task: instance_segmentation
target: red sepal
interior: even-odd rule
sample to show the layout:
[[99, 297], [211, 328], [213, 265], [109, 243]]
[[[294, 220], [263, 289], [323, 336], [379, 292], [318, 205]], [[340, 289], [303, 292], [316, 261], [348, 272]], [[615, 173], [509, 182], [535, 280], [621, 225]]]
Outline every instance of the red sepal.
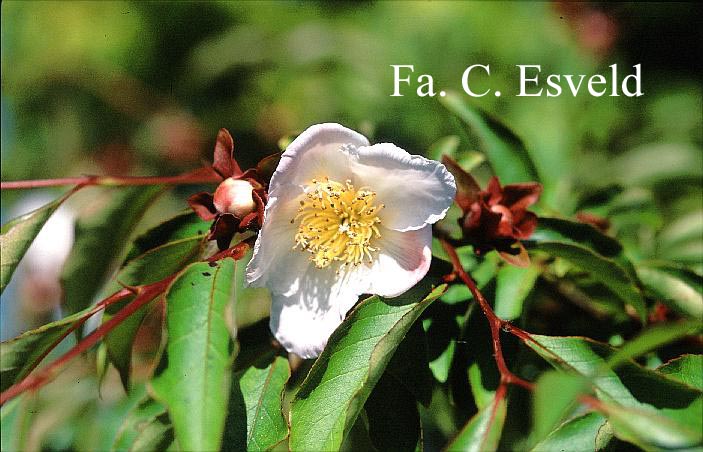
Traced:
[[218, 214], [213, 202], [213, 195], [205, 192], [199, 192], [189, 197], [187, 201], [189, 205], [202, 220], [209, 221], [213, 220]]
[[213, 168], [224, 180], [230, 177], [238, 177], [243, 173], [233, 156], [234, 146], [233, 138], [227, 129], [222, 128], [218, 133], [214, 151]]

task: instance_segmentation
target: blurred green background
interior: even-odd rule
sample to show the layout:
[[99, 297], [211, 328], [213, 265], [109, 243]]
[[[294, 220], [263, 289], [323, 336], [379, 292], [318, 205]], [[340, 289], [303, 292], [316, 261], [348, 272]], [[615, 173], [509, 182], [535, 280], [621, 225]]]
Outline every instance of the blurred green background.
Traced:
[[[607, 218], [632, 259], [669, 259], [701, 272], [703, 249], [703, 158], [703, 98], [701, 58], [701, 7], [693, 3], [449, 2], [122, 2], [2, 1], [2, 77], [1, 124], [2, 180], [47, 178], [84, 174], [177, 174], [210, 160], [217, 129], [227, 127], [235, 138], [236, 157], [245, 168], [278, 149], [278, 140], [319, 122], [338, 122], [367, 134], [372, 142], [392, 141], [412, 153], [425, 153], [441, 138], [458, 134], [460, 151], [480, 150], [480, 142], [462, 132], [457, 122], [436, 99], [416, 97], [412, 88], [404, 88], [405, 97], [393, 97], [393, 64], [413, 64], [418, 74], [431, 73], [438, 89], [461, 91], [461, 74], [471, 64], [491, 64], [491, 87], [504, 95], [463, 99], [497, 116], [524, 139], [546, 190], [539, 210], [570, 217], [582, 211]], [[541, 64], [543, 73], [606, 74], [614, 62], [627, 73], [634, 64], [642, 64], [642, 97], [519, 97], [516, 64]], [[108, 440], [113, 415], [91, 405], [98, 420], [82, 427], [59, 426], [61, 415], [45, 414], [43, 427], [27, 433], [31, 444], [54, 448], [102, 448], [101, 431]], [[152, 223], [181, 208], [188, 189], [180, 189], [146, 219]], [[7, 221], [18, 204], [27, 203], [26, 192], [2, 192], [2, 220]], [[15, 291], [3, 294], [3, 339], [18, 318], [7, 300]], [[93, 398], [95, 383], [89, 383], [77, 405]], [[490, 170], [485, 162], [473, 169], [482, 182]], [[105, 394], [106, 400], [117, 400], [122, 394]]]
[[[54, 177], [85, 173], [174, 174], [209, 161], [217, 129], [225, 126], [235, 137], [237, 157], [245, 168], [276, 149], [278, 140], [317, 122], [339, 122], [367, 134], [374, 141], [391, 141], [413, 153], [425, 153], [436, 140], [461, 131], [436, 98], [417, 97], [409, 86], [404, 97], [393, 97], [393, 64], [414, 64], [416, 73], [432, 73], [437, 88], [461, 92], [461, 74], [471, 64], [491, 64], [490, 87], [503, 93], [502, 97], [463, 98], [500, 118], [525, 141], [545, 187], [542, 203], [546, 210], [566, 215], [634, 186], [647, 190], [628, 193], [623, 203], [641, 202], [657, 211], [648, 217], [655, 231], [685, 212], [698, 211], [693, 221], [700, 223], [702, 161], [701, 7], [691, 3], [386, 2], [321, 3], [305, 2], [2, 2], [2, 180]], [[607, 74], [615, 62], [625, 74], [641, 63], [644, 96], [636, 98], [606, 96], [516, 97], [518, 86], [517, 64], [541, 64], [543, 76], [550, 73]], [[461, 135], [461, 150], [474, 150], [480, 146], [472, 137]], [[3, 201], [14, 201], [18, 192], [3, 192]], [[478, 74], [475, 91], [482, 89], [486, 79]]]

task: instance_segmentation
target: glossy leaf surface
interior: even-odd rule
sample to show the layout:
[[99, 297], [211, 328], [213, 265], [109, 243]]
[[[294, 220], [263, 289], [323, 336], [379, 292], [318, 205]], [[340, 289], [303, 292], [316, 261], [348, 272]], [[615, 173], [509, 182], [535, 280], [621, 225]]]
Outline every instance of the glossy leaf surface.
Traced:
[[269, 450], [284, 440], [288, 435], [288, 426], [282, 412], [282, 401], [284, 389], [290, 375], [290, 370], [287, 359], [270, 354], [242, 371], [235, 373], [233, 380], [223, 450], [230, 451], [246, 450], [251, 451], [260, 451]]
[[230, 366], [230, 338], [225, 319], [225, 308], [232, 298], [234, 266], [235, 262], [231, 259], [225, 259], [212, 266], [207, 263], [195, 263], [187, 267], [172, 284], [165, 295], [167, 304], [167, 326], [168, 342], [165, 352], [166, 367], [151, 381], [151, 389], [155, 398], [166, 405], [171, 419], [178, 444], [185, 450], [214, 450], [220, 447], [227, 409], [227, 397], [230, 381], [228, 370]]
[[0, 230], [0, 293], [3, 291], [9, 282], [17, 266], [34, 239], [40, 231], [46, 222], [56, 210], [74, 191], [71, 191], [56, 200], [33, 211], [8, 222]]
[[70, 254], [64, 266], [61, 277], [63, 289], [64, 304], [70, 312], [76, 312], [90, 305], [116, 265], [115, 260], [121, 256], [132, 230], [155, 198], [163, 192], [162, 186], [117, 188], [102, 194], [104, 205], [96, 210], [92, 205], [78, 219], [76, 225], [76, 238]]
[[495, 173], [500, 179], [503, 184], [532, 181], [538, 181], [537, 173], [523, 142], [511, 130], [487, 113], [467, 104], [459, 94], [449, 92], [445, 97], [440, 98], [440, 102], [454, 115], [458, 118], [467, 129], [469, 134], [477, 137], [481, 142], [482, 146], [480, 150], [485, 153]]
[[502, 433], [507, 411], [507, 404], [505, 398], [501, 397], [496, 397], [487, 405], [474, 415], [459, 433], [447, 447], [447, 451], [466, 451], [475, 452], [492, 451], [496, 450]]
[[445, 286], [438, 287], [425, 296], [429, 290], [426, 284], [422, 283], [401, 296], [393, 299], [383, 299], [377, 296], [370, 297], [357, 306], [331, 336], [325, 349], [313, 366], [294, 399], [290, 415], [291, 432], [290, 447], [294, 450], [326, 450], [339, 448], [346, 434], [351, 428], [370, 393], [385, 369], [395, 350], [424, 309], [444, 292]]

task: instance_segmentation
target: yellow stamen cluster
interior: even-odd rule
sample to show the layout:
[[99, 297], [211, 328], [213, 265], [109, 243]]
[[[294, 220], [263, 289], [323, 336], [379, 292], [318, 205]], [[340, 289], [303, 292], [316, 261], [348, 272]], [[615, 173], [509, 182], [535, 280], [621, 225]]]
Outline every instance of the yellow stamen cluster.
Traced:
[[379, 250], [371, 245], [372, 239], [380, 237], [378, 212], [385, 206], [374, 204], [376, 193], [365, 187], [356, 190], [350, 179], [343, 184], [339, 182], [325, 178], [324, 182], [313, 179], [311, 185], [301, 201], [298, 213], [291, 223], [300, 222], [296, 236], [294, 249], [298, 248], [311, 253], [311, 259], [318, 268], [324, 268], [338, 260], [344, 265], [360, 265], [365, 258], [371, 264], [372, 254]]

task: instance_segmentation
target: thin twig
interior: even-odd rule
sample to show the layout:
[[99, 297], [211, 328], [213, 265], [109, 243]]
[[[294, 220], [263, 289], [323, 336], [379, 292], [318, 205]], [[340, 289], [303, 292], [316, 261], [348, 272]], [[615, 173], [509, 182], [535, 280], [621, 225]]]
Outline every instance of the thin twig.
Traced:
[[[171, 283], [179, 274], [178, 272], [157, 282], [147, 285], [122, 289], [96, 305], [89, 315], [79, 320], [81, 324], [91, 315], [107, 306], [127, 296], [135, 294], [135, 298], [128, 304], [62, 356], [37, 373], [29, 375], [0, 394], [0, 405], [28, 390], [37, 390], [55, 378], [66, 364], [96, 344], [101, 339], [143, 306], [167, 290]], [[250, 240], [238, 243], [233, 247], [204, 260], [211, 263], [225, 258], [241, 259], [251, 245]], [[45, 354], [58, 344], [59, 341], [53, 343]], [[73, 330], [81, 325], [72, 325]]]
[[495, 360], [500, 374], [501, 384], [514, 384], [529, 390], [534, 390], [534, 384], [519, 377], [510, 371], [506, 363], [503, 355], [500, 335], [500, 331], [503, 330], [512, 334], [524, 341], [531, 341], [529, 333], [498, 317], [494, 312], [488, 302], [482, 294], [473, 280], [463, 268], [455, 249], [447, 240], [440, 239], [443, 247], [451, 259], [455, 272], [468, 288], [481, 308], [489, 323], [492, 339], [492, 344]]
[[143, 287], [135, 299], [113, 317], [99, 327], [86, 337], [69, 351], [36, 374], [30, 375], [0, 394], [0, 405], [28, 390], [36, 390], [55, 378], [65, 364], [92, 347], [104, 336], [111, 331], [123, 321], [166, 289], [175, 275], [153, 284]]
[[88, 175], [84, 176], [53, 179], [26, 180], [16, 181], [6, 181], [0, 182], [0, 189], [4, 190], [8, 189], [22, 189], [63, 186], [68, 185], [95, 186], [132, 186], [155, 185], [199, 184], [220, 182], [223, 179], [209, 167], [204, 167], [190, 172], [175, 176], [106, 176]]
[[98, 302], [95, 306], [82, 316], [44, 350], [32, 363], [27, 370], [28, 374], [37, 367], [45, 357], [67, 337], [86, 322], [90, 317], [111, 305], [128, 297], [134, 293], [127, 289], [122, 289], [105, 299]]

